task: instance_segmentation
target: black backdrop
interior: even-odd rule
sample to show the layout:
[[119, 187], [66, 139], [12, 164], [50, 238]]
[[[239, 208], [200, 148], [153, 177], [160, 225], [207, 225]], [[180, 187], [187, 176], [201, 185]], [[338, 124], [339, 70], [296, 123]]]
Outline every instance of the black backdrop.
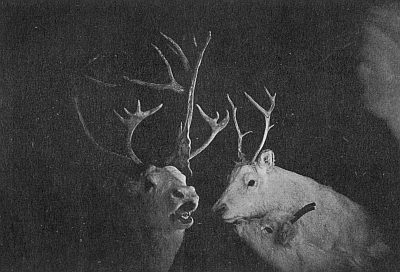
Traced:
[[[252, 130], [253, 134], [245, 137], [243, 149], [250, 156], [255, 152], [263, 133], [263, 117], [244, 97], [246, 91], [266, 107], [268, 102], [263, 86], [278, 95], [271, 122], [276, 126], [270, 131], [265, 147], [275, 151], [277, 165], [317, 180], [365, 206], [377, 220], [389, 244], [398, 251], [399, 226], [399, 154], [398, 143], [385, 123], [370, 113], [364, 105], [363, 86], [357, 74], [363, 40], [363, 24], [371, 4], [365, 1], [209, 1], [112, 1], [10, 2], [2, 5], [0, 35], [1, 76], [0, 81], [1, 153], [0, 246], [2, 271], [76, 271], [111, 271], [112, 264], [99, 261], [95, 267], [91, 264], [98, 256], [90, 256], [90, 248], [101, 244], [102, 212], [107, 209], [107, 195], [98, 186], [107, 175], [107, 169], [100, 173], [82, 166], [89, 155], [84, 148], [87, 143], [74, 110], [71, 98], [72, 94], [79, 94], [82, 110], [93, 133], [101, 144], [122, 153], [123, 147], [123, 128], [113, 113], [113, 108], [122, 114], [124, 106], [133, 111], [139, 98], [145, 110], [164, 102], [163, 109], [140, 125], [135, 134], [134, 145], [140, 158], [157, 163], [167, 155], [180, 123], [184, 118], [186, 97], [167, 91], [155, 91], [123, 82], [122, 75], [160, 82], [168, 80], [165, 65], [150, 44], [159, 45], [170, 60], [179, 81], [188, 82], [159, 32], [166, 33], [181, 45], [193, 62], [193, 34], [201, 47], [209, 30], [213, 33], [200, 70], [195, 99], [209, 115], [231, 108], [226, 99], [228, 93], [238, 106], [238, 119], [243, 131]], [[195, 186], [200, 198], [200, 206], [195, 215], [195, 224], [189, 231], [170, 271], [257, 271], [268, 268], [210, 209], [226, 187], [226, 178], [236, 159], [236, 133], [232, 122], [217, 137], [208, 149], [192, 161], [193, 176], [188, 178], [188, 184]], [[85, 72], [104, 81], [121, 84], [116, 89], [100, 86], [82, 77], [74, 78], [74, 74], [96, 56], [101, 57]], [[196, 110], [191, 132], [194, 147], [198, 146], [207, 138], [208, 128]]]

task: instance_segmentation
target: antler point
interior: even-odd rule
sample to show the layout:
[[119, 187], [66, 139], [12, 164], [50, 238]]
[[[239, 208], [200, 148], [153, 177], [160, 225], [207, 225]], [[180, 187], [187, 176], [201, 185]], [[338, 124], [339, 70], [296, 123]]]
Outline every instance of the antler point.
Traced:
[[232, 108], [236, 108], [235, 107], [232, 100], [231, 99], [229, 95], [230, 94], [227, 94], [227, 98]]
[[228, 119], [230, 116], [230, 114], [228, 110], [226, 110], [227, 116]]

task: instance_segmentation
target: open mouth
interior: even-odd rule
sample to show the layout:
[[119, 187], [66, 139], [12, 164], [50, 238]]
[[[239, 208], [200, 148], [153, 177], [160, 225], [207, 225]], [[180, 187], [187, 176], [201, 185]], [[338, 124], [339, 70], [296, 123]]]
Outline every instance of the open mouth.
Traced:
[[187, 202], [183, 204], [172, 214], [170, 216], [171, 221], [178, 221], [184, 225], [189, 225], [193, 224], [193, 219], [191, 215], [193, 211], [194, 213], [196, 206], [197, 205], [193, 202]]

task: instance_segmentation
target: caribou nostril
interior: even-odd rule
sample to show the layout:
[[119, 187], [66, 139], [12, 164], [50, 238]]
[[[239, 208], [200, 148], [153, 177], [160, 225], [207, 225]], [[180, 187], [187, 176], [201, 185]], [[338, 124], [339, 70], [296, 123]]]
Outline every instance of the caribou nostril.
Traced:
[[196, 203], [192, 201], [187, 201], [189, 202], [186, 202], [182, 205], [180, 206], [182, 207], [178, 208], [184, 211], [193, 211], [196, 207]]
[[178, 190], [176, 189], [177, 190], [173, 190], [172, 193], [173, 197], [180, 198], [184, 198], [184, 194]]
[[218, 214], [223, 214], [225, 212], [226, 208], [226, 204], [223, 203], [221, 204], [218, 203], [216, 204], [212, 207], [212, 211]]

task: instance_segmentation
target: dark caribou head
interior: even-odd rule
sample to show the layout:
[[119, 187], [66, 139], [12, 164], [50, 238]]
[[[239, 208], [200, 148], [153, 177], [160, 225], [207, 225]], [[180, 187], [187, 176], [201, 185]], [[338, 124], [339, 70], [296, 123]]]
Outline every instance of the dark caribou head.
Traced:
[[[215, 119], [210, 117], [197, 105], [202, 117], [210, 126], [212, 131], [209, 139], [199, 148], [191, 153], [191, 140], [189, 134], [193, 114], [194, 94], [198, 72], [206, 49], [211, 39], [210, 31], [205, 44], [199, 52], [199, 56], [192, 70], [183, 51], [177, 43], [165, 34], [161, 33], [170, 43], [170, 48], [180, 57], [185, 71], [191, 74], [191, 84], [187, 89], [176, 81], [169, 63], [161, 51], [157, 46], [152, 45], [163, 60], [167, 68], [170, 82], [165, 84], [146, 82], [124, 76], [127, 81], [157, 90], [171, 90], [177, 93], [185, 93], [188, 88], [188, 104], [185, 122], [179, 133], [175, 151], [166, 161], [164, 165], [157, 167], [150, 163], [145, 163], [137, 157], [132, 148], [131, 142], [134, 131], [141, 122], [161, 109], [162, 104], [147, 111], [142, 111], [140, 102], [138, 99], [136, 112], [132, 113], [125, 108], [126, 118], [115, 112], [116, 116], [127, 128], [125, 144], [127, 155], [122, 155], [106, 149], [99, 145], [92, 135], [87, 127], [80, 109], [78, 97], [74, 96], [74, 104], [80, 121], [87, 136], [96, 150], [116, 160], [127, 169], [134, 168], [140, 169], [139, 174], [133, 177], [129, 177], [124, 187], [128, 195], [137, 196], [143, 203], [141, 204], [143, 219], [149, 227], [164, 229], [182, 229], [189, 228], [193, 223], [192, 213], [196, 210], [199, 198], [193, 186], [187, 186], [185, 177], [182, 173], [191, 173], [189, 161], [205, 149], [219, 132], [224, 129], [229, 121], [229, 114], [219, 123], [219, 113]], [[138, 210], [133, 206], [139, 203], [133, 203], [125, 207], [129, 220], [136, 220], [136, 218], [129, 219]], [[85, 74], [85, 77], [97, 83], [107, 87], [116, 87], [116, 84], [104, 83]]]

